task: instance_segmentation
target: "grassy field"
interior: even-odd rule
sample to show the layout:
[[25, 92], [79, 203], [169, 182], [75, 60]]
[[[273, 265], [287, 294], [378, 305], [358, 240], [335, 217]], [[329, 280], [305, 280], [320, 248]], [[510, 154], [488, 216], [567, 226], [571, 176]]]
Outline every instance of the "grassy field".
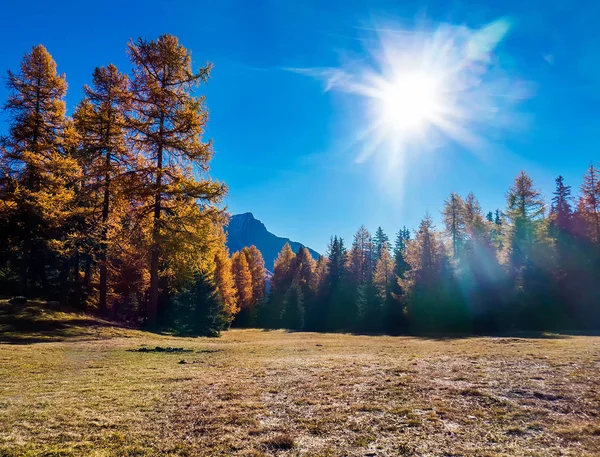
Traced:
[[[434, 339], [403, 337], [379, 337], [252, 330], [231, 330], [218, 339], [175, 338], [121, 328], [85, 316], [53, 312], [36, 306], [15, 308], [0, 302], [0, 456], [164, 456], [228, 455], [253, 456], [600, 456], [600, 337], [546, 335], [540, 338], [490, 338]], [[190, 352], [151, 351], [158, 346], [184, 348]]]

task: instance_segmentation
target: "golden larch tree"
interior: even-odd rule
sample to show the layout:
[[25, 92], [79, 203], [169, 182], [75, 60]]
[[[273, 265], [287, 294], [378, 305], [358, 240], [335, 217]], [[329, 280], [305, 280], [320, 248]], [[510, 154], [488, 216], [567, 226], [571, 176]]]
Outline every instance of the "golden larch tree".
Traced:
[[222, 184], [211, 180], [207, 175], [209, 162], [213, 153], [211, 142], [202, 142], [202, 135], [209, 116], [202, 96], [194, 96], [194, 90], [199, 84], [207, 82], [213, 64], [206, 64], [196, 72], [192, 71], [191, 53], [172, 35], [163, 35], [153, 41], [139, 40], [130, 42], [128, 48], [130, 58], [133, 65], [132, 91], [133, 101], [129, 124], [133, 130], [134, 145], [142, 154], [146, 161], [144, 175], [148, 176], [147, 189], [152, 195], [152, 243], [150, 257], [150, 286], [147, 312], [149, 325], [155, 324], [159, 294], [159, 274], [162, 269], [161, 258], [165, 253], [165, 243], [175, 234], [183, 233], [203, 219], [212, 218], [215, 223], [224, 215], [216, 206], [226, 192], [226, 187]]

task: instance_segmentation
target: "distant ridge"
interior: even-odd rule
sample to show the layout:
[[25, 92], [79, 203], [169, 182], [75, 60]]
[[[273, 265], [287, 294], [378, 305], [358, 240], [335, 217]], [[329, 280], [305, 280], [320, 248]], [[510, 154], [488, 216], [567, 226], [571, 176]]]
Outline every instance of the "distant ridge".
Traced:
[[[252, 213], [248, 212], [246, 213], [233, 215], [226, 229], [227, 235], [227, 245], [230, 253], [236, 252], [247, 246], [255, 245], [261, 252], [265, 261], [265, 267], [272, 273], [275, 259], [282, 248], [287, 241], [294, 252], [305, 245], [285, 238], [277, 236], [267, 230], [264, 224], [259, 220], [254, 217]], [[307, 247], [312, 256], [316, 259], [321, 255], [312, 249]]]

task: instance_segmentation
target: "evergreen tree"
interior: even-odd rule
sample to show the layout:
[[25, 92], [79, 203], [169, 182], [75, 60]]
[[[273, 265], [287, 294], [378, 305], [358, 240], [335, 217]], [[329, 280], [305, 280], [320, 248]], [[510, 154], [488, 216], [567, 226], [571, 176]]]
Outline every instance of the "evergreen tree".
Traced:
[[304, 298], [302, 288], [298, 282], [294, 280], [284, 296], [281, 318], [282, 327], [293, 330], [304, 330]]
[[570, 231], [570, 224], [572, 216], [572, 210], [570, 202], [571, 198], [571, 186], [564, 186], [564, 180], [562, 176], [559, 176], [556, 180], [556, 187], [550, 210], [549, 217], [551, 220], [553, 226], [560, 230]]
[[381, 227], [378, 227], [374, 236], [373, 241], [375, 253], [375, 262], [380, 259], [383, 255], [386, 250], [389, 254], [391, 247], [391, 243], [390, 245], [389, 237], [386, 235]]
[[170, 310], [170, 320], [175, 331], [181, 335], [218, 337], [228, 324], [228, 317], [212, 279], [207, 274], [197, 273], [195, 279], [173, 298], [173, 305]]
[[389, 300], [386, 309], [384, 313], [386, 325], [386, 330], [391, 333], [396, 333], [406, 330], [407, 326], [406, 317], [404, 311], [406, 304], [405, 288], [401, 285], [405, 278], [405, 274], [410, 270], [410, 266], [406, 259], [407, 245], [411, 238], [409, 230], [404, 226], [398, 233], [395, 241], [394, 250], [394, 275], [392, 287], [392, 300]]
[[334, 236], [328, 247], [328, 269], [325, 290], [323, 294], [323, 300], [327, 304], [328, 308], [325, 313], [327, 317], [326, 322], [326, 329], [331, 330], [348, 329], [354, 321], [356, 310], [355, 306], [350, 306], [348, 289], [349, 277], [347, 268], [348, 258], [347, 252], [342, 238]]

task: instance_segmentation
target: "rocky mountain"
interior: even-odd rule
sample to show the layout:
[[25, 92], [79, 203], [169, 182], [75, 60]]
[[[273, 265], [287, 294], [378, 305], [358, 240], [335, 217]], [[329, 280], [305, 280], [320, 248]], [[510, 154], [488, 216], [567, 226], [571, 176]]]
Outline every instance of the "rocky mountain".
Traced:
[[[233, 215], [226, 229], [227, 235], [227, 243], [230, 253], [238, 251], [244, 247], [254, 245], [260, 250], [264, 258], [266, 269], [272, 272], [275, 259], [286, 242], [290, 243], [292, 250], [296, 253], [300, 247], [305, 246], [300, 243], [276, 235], [268, 231], [263, 223], [255, 218], [251, 212]], [[320, 254], [308, 247], [309, 252], [317, 260]]]

